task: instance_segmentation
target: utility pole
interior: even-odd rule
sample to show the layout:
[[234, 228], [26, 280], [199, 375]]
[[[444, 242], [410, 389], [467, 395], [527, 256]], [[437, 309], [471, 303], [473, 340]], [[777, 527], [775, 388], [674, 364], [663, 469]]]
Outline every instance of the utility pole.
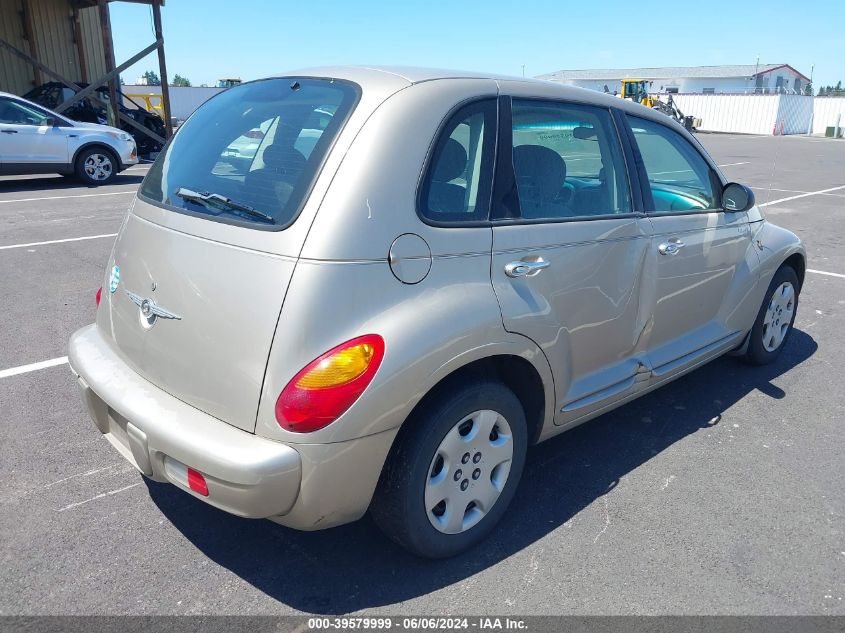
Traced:
[[807, 133], [807, 136], [811, 136], [812, 134], [814, 122], [814, 109], [815, 99], [813, 94], [814, 90], [813, 83], [814, 63], [811, 67], [810, 84], [809, 82], [810, 92], [810, 97], [813, 104], [813, 107], [810, 108], [810, 114]]
[[522, 67], [522, 76], [524, 79], [525, 75], [525, 66], [524, 64], [520, 67]]

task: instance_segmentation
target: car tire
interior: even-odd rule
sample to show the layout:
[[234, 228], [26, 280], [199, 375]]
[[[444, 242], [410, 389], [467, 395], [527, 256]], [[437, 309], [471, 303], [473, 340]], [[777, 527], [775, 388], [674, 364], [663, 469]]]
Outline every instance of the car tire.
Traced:
[[789, 339], [797, 312], [800, 286], [797, 274], [791, 266], [783, 265], [776, 272], [768, 288], [751, 332], [744, 360], [752, 365], [764, 365], [773, 362], [778, 356]]
[[401, 546], [420, 557], [443, 558], [455, 555], [472, 547], [484, 539], [504, 515], [513, 497], [523, 470], [527, 448], [527, 424], [521, 403], [511, 390], [501, 383], [482, 379], [475, 379], [459, 385], [454, 383], [439, 390], [405, 423], [383, 470], [371, 507], [371, 514], [382, 531]]
[[75, 163], [75, 174], [79, 180], [88, 185], [95, 186], [107, 184], [113, 180], [119, 169], [119, 162], [113, 152], [102, 147], [92, 147], [83, 150], [78, 156]]

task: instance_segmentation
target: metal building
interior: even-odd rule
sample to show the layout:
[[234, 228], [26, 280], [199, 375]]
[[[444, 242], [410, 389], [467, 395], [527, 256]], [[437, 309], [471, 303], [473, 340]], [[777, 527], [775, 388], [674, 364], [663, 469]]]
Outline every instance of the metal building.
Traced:
[[620, 79], [634, 78], [652, 81], [652, 92], [690, 94], [802, 94], [810, 79], [788, 64], [761, 64], [682, 67], [658, 67], [619, 69], [562, 70], [538, 76], [538, 78], [570, 85], [611, 92], [619, 90]]
[[[120, 112], [118, 94], [119, 73], [152, 52], [157, 51], [162, 89], [164, 120], [167, 137], [171, 134], [170, 108], [160, 11], [165, 0], [119, 0], [150, 5], [152, 9], [156, 41], [124, 63], [116, 64], [110, 24], [109, 3], [117, 0], [0, 0], [0, 91], [22, 94], [45, 82], [56, 81], [70, 88], [68, 98], [54, 110], [61, 112], [83, 98], [101, 99], [94, 91], [101, 86], [108, 86], [108, 103], [102, 102], [108, 109], [110, 123], [129, 126], [162, 142], [166, 140]], [[80, 83], [90, 85], [81, 88]]]
[[[99, 16], [96, 2], [81, 3], [64, 0], [0, 0], [0, 39], [21, 50], [70, 79], [87, 83], [107, 73]], [[23, 94], [35, 86], [50, 80], [40, 69], [3, 47], [0, 51], [0, 90], [17, 94]]]

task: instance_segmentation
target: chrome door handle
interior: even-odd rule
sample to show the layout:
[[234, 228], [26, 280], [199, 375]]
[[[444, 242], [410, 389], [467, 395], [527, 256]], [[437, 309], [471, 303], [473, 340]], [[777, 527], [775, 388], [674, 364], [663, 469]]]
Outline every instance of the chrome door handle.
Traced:
[[508, 263], [504, 268], [506, 275], [513, 278], [526, 277], [533, 276], [550, 266], [550, 262], [546, 261], [541, 258], [527, 261], [523, 260]]
[[660, 254], [665, 255], [674, 255], [678, 253], [684, 246], [685, 248], [685, 243], [681, 241], [676, 239], [672, 239], [667, 242], [662, 243], [658, 246], [658, 250]]

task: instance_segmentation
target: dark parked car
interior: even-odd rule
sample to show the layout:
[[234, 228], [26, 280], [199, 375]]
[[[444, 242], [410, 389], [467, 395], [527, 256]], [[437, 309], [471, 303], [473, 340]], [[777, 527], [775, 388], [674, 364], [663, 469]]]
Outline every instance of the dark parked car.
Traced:
[[[52, 110], [75, 94], [74, 90], [59, 82], [48, 82], [34, 88], [22, 97]], [[76, 121], [104, 124], [108, 122], [105, 108], [95, 101], [86, 97], [77, 102], [62, 113], [66, 117]], [[161, 117], [140, 107], [130, 108], [121, 103], [120, 112], [160, 136], [165, 137], [165, 127]], [[162, 147], [161, 143], [121, 121], [118, 126], [133, 136], [140, 154], [147, 154], [160, 151]], [[108, 90], [104, 85], [95, 91], [101, 100], [108, 100]], [[77, 83], [82, 88], [88, 87], [88, 83]], [[120, 97], [125, 96], [119, 92]]]

